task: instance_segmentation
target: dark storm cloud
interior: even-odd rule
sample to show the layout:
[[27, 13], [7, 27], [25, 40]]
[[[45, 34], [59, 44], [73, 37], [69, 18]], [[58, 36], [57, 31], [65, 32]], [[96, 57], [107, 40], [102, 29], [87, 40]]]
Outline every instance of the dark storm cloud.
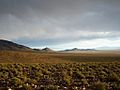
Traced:
[[43, 42], [42, 44], [49, 44], [47, 45], [53, 44], [70, 42], [80, 40], [88, 40], [102, 38], [108, 39], [115, 38], [120, 38], [120, 24], [120, 0], [0, 0], [0, 38], [10, 39], [19, 42], [25, 43], [25, 41], [32, 45], [32, 42], [34, 42], [34, 46], [40, 44], [40, 43], [37, 42]]

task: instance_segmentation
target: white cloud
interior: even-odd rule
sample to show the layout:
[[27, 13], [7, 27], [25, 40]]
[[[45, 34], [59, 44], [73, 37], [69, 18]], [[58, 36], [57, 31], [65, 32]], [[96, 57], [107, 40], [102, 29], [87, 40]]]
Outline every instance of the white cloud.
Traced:
[[50, 47], [57, 50], [68, 49], [75, 48], [88, 49], [95, 49], [103, 47], [107, 48], [106, 47], [114, 48], [115, 47], [119, 47], [120, 45], [120, 38], [115, 40], [103, 39], [96, 39], [92, 40], [78, 41], [65, 44], [55, 45], [57, 46], [52, 45], [54, 46], [51, 45]]

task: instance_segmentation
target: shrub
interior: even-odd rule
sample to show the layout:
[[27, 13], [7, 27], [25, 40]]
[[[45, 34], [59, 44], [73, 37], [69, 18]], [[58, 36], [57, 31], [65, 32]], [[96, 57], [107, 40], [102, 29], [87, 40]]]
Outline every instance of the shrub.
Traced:
[[101, 82], [96, 82], [98, 83], [93, 84], [91, 87], [92, 90], [107, 90], [107, 85], [106, 84]]

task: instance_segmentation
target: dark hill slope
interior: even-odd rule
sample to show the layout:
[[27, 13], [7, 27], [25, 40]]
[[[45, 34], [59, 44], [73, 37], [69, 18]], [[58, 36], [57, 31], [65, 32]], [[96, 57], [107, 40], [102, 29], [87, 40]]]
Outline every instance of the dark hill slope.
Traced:
[[0, 40], [0, 50], [8, 50], [21, 51], [32, 51], [32, 49], [23, 45], [20, 45], [16, 43], [10, 41], [4, 40]]

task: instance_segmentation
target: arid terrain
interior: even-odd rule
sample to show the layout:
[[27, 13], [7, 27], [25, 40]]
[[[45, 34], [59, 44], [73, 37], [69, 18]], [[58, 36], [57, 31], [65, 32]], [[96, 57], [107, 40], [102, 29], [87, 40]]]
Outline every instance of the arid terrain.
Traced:
[[110, 51], [111, 52], [107, 51], [92, 51], [94, 52], [86, 51], [82, 51], [78, 53], [74, 52], [70, 53], [72, 52], [33, 52], [25, 51], [27, 52], [17, 51], [0, 51], [0, 63], [57, 63], [68, 62], [66, 63], [75, 62], [113, 62], [120, 61], [120, 52], [116, 51], [112, 51], [114, 52]]
[[111, 51], [87, 49], [79, 49], [75, 48], [70, 50], [56, 51], [53, 50], [49, 48], [39, 49], [34, 49], [21, 45], [11, 42], [12, 41], [1, 40], [0, 43], [0, 90], [120, 90], [120, 51], [118, 50]]
[[76, 53], [61, 52], [48, 52], [18, 51], [0, 51], [0, 90], [12, 89], [15, 90], [120, 90], [120, 56], [119, 52], [113, 51], [115, 52], [111, 52], [105, 51], [107, 52], [99, 51], [91, 52], [89, 51]]

